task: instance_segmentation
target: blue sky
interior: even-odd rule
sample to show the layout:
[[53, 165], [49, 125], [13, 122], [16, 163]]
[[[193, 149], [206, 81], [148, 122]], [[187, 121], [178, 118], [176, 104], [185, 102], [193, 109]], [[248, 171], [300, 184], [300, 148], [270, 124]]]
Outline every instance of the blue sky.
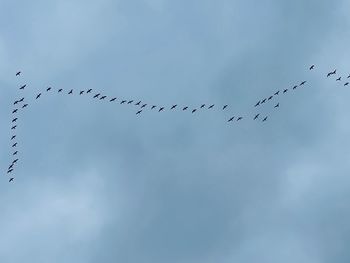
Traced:
[[[333, 77], [326, 79], [325, 74], [337, 67], [337, 75], [345, 78], [350, 72], [349, 63], [350, 3], [346, 1], [281, 1], [275, 0], [253, 1], [195, 1], [140, 0], [124, 1], [0, 1], [0, 134], [2, 178], [0, 184], [0, 262], [179, 262], [183, 263], [210, 262], [299, 262], [304, 263], [349, 262], [350, 221], [349, 204], [349, 131], [348, 116], [350, 91]], [[216, 104], [213, 110], [199, 110], [194, 114], [179, 110], [160, 113], [146, 109], [137, 117], [135, 106], [103, 102], [87, 96], [67, 96], [67, 90], [88, 90], [108, 95], [168, 107], [175, 104], [197, 108], [202, 104]], [[28, 84], [23, 94], [29, 104], [28, 110], [19, 112], [17, 134], [19, 161], [14, 173], [15, 182], [9, 185], [6, 170], [12, 160], [10, 138], [13, 101], [21, 97], [18, 88], [23, 83]], [[259, 100], [287, 87], [288, 93], [257, 109], [252, 106]], [[256, 112], [269, 117], [266, 123], [251, 121]], [[34, 101], [35, 95], [52, 85], [53, 91]], [[227, 118], [233, 116], [244, 115], [242, 122], [227, 123]], [[293, 91], [291, 87], [303, 80], [308, 81], [306, 86]], [[224, 104], [230, 104], [226, 112], [219, 109]], [[64, 88], [64, 94], [57, 94], [58, 88]], [[23, 71], [20, 77], [13, 75], [19, 70]], [[307, 69], [312, 64], [316, 65], [312, 72]], [[280, 109], [272, 108], [279, 101]]]

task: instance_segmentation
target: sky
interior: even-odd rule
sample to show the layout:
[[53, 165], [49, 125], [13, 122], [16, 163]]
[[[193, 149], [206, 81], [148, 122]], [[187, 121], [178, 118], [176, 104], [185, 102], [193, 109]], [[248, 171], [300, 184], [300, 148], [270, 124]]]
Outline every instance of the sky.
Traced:
[[[82, 262], [86, 263], [113, 262], [226, 263], [230, 262], [293, 263], [349, 262], [350, 223], [349, 110], [350, 89], [342, 84], [349, 73], [350, 41], [350, 1], [282, 0], [185, 0], [102, 0], [0, 1], [0, 165], [2, 173], [0, 180], [0, 261], [6, 263], [29, 262]], [[18, 113], [17, 146], [19, 160], [14, 172], [15, 181], [8, 184], [7, 166], [12, 162], [11, 129], [13, 102], [23, 95], [29, 106]], [[90, 88], [110, 98], [141, 100], [149, 105], [137, 116], [137, 106], [96, 100], [76, 92]], [[285, 88], [290, 90], [284, 95], [274, 96], [272, 101], [256, 108], [252, 107], [257, 101]], [[172, 104], [198, 109], [195, 114], [178, 109], [169, 111]], [[339, 82], [325, 74], [335, 69], [343, 79]], [[165, 112], [151, 111], [148, 107], [153, 104], [166, 107]], [[212, 110], [198, 108], [202, 103], [216, 105]], [[243, 116], [242, 121], [226, 122], [232, 116]], [[307, 80], [304, 86], [292, 91], [291, 86]], [[256, 113], [262, 114], [257, 121], [251, 120]], [[25, 83], [27, 87], [21, 93], [18, 88]], [[38, 92], [43, 92], [42, 98], [34, 100]], [[262, 123], [261, 116], [268, 116], [268, 121]], [[49, 85], [54, 89], [50, 92], [44, 91]], [[73, 96], [66, 93], [71, 89], [75, 89]], [[20, 70], [23, 74], [16, 78], [15, 73]], [[226, 104], [230, 106], [224, 111], [220, 108]], [[278, 110], [272, 106], [280, 102]], [[316, 69], [308, 70], [313, 63]]]

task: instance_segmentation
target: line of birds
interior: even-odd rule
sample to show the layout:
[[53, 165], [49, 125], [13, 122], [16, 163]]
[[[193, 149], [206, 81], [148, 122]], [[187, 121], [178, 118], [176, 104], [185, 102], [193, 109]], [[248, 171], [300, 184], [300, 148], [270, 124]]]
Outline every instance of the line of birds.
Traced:
[[[142, 100], [138, 101], [121, 99], [117, 101], [117, 97], [113, 97], [107, 98], [107, 95], [103, 95], [100, 93], [94, 93], [92, 88], [85, 90], [81, 90], [75, 93], [74, 89], [70, 89], [66, 91], [68, 95], [72, 95], [76, 93], [80, 95], [87, 94], [91, 94], [93, 99], [105, 100], [109, 100], [109, 102], [119, 102], [119, 104], [132, 104], [141, 107], [136, 111], [136, 115], [140, 115], [147, 106], [152, 110], [156, 110], [159, 112], [165, 111], [166, 107], [164, 106], [150, 105], [141, 101]], [[10, 141], [14, 143], [12, 143], [12, 147], [10, 147], [14, 149], [12, 155], [14, 159], [7, 169], [7, 175], [13, 172], [18, 161], [17, 154], [18, 156], [17, 144], [16, 140], [17, 136], [16, 134], [12, 134]], [[166, 109], [173, 110], [179, 108], [183, 111], [189, 111], [193, 114], [199, 110], [197, 109], [202, 109], [206, 108], [210, 110], [214, 108], [216, 104], [201, 104], [199, 107], [190, 109], [189, 105], [180, 107], [178, 104], [175, 104]], [[260, 100], [253, 107], [257, 107], [265, 103], [271, 101], [275, 97], [279, 96], [279, 94], [285, 94], [290, 90], [286, 88], [282, 90], [277, 90], [274, 94]], [[25, 98], [21, 97], [20, 99], [14, 101], [13, 105], [17, 105], [23, 102], [22, 109], [28, 107], [28, 103], [24, 102]], [[240, 116], [231, 116], [226, 122], [232, 122], [235, 120], [238, 122], [242, 120], [245, 117], [238, 115]], [[11, 122], [12, 124], [11, 130], [15, 131], [17, 127], [18, 116], [15, 115]], [[305, 80], [298, 83], [300, 84], [292, 86], [292, 90], [295, 90], [299, 87], [303, 86], [308, 82]], [[252, 119], [254, 121], [260, 118], [261, 113], [256, 113]], [[336, 70], [327, 73], [327, 78], [333, 75], [336, 75]], [[35, 97], [35, 101], [42, 97], [43, 92], [40, 92]], [[226, 110], [230, 106], [226, 104], [220, 107], [222, 110]], [[20, 86], [19, 90], [23, 90], [28, 86], [25, 84]], [[18, 113], [19, 107], [13, 109], [12, 114]], [[54, 89], [51, 87], [47, 87], [45, 92], [49, 92]], [[57, 93], [64, 93], [63, 88], [57, 89]], [[266, 122], [269, 116], [262, 117], [262, 122]], [[280, 108], [280, 104], [278, 101], [274, 106], [274, 108]], [[10, 177], [8, 182], [13, 182], [15, 177]], [[315, 65], [311, 65], [308, 70], [313, 70], [315, 67]], [[341, 81], [342, 77], [340, 75], [335, 81]], [[15, 76], [20, 76], [22, 71], [18, 71]], [[348, 86], [349, 82], [347, 80], [344, 84], [344, 86]], [[350, 74], [345, 78], [350, 80]]]

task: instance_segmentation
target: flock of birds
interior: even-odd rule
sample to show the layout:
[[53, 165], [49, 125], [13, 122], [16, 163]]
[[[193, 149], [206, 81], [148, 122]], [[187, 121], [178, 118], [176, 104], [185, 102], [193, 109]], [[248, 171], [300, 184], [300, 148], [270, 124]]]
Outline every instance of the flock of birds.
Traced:
[[[168, 110], [172, 111], [178, 109], [182, 111], [188, 111], [194, 114], [201, 109], [206, 109], [211, 110], [216, 107], [224, 111], [228, 109], [229, 105], [224, 105], [218, 106], [214, 104], [207, 105], [202, 103], [199, 107], [179, 106], [177, 103], [168, 107], [156, 105], [150, 105], [141, 101], [137, 101], [124, 99], [119, 99], [116, 97], [109, 97], [100, 93], [93, 92], [93, 89], [81, 90], [77, 91], [73, 89], [65, 90], [60, 88], [55, 91], [59, 93], [71, 95], [75, 94], [79, 94], [79, 96], [86, 95], [91, 95], [93, 99], [104, 100], [108, 101], [111, 103], [116, 103], [128, 105], [131, 104], [139, 107], [138, 108], [135, 115], [140, 115], [144, 110], [148, 108], [152, 111], [162, 112]], [[8, 175], [12, 175], [19, 159], [17, 157], [19, 153], [17, 149], [18, 144], [16, 140], [17, 138], [16, 132], [18, 117], [18, 111], [23, 110], [29, 106], [24, 97], [19, 98], [21, 99], [15, 100], [13, 104], [15, 107], [12, 111], [13, 118], [11, 122], [12, 124], [11, 131], [13, 131], [10, 139], [11, 143], [12, 155], [11, 154], [13, 160], [8, 167], [7, 172]], [[290, 89], [287, 88], [275, 91], [273, 94], [256, 102], [254, 106], [256, 108], [270, 101], [274, 98], [287, 93]], [[261, 116], [259, 112], [250, 118], [254, 121], [261, 119], [262, 123], [268, 121], [268, 116]], [[35, 95], [35, 100], [39, 100], [44, 93], [55, 92], [52, 87], [47, 87], [46, 90]], [[239, 122], [245, 117], [238, 115], [240, 116], [232, 116], [226, 121], [229, 123], [234, 121]], [[303, 80], [298, 85], [294, 85], [291, 89], [294, 90], [305, 85], [307, 81]], [[337, 74], [336, 69], [326, 74], [327, 78]], [[343, 85], [348, 87], [350, 78], [350, 73], [346, 78], [346, 80]], [[19, 91], [23, 91], [27, 87], [26, 83], [19, 86]], [[335, 81], [342, 82], [342, 77], [340, 75]], [[21, 71], [17, 71], [16, 77], [21, 77]], [[274, 106], [274, 108], [279, 108], [280, 104], [278, 101]], [[316, 65], [311, 65], [308, 70], [313, 70]], [[15, 178], [11, 176], [8, 181], [13, 182]]]

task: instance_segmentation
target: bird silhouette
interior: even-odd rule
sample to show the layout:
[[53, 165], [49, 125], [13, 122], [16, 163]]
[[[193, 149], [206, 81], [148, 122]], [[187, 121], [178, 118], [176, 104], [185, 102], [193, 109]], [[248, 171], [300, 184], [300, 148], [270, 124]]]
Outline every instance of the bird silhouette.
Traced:
[[209, 106], [208, 109], [212, 109], [214, 106], [214, 104], [213, 104]]
[[21, 73], [21, 71], [18, 71], [16, 74], [16, 76], [19, 76]]
[[80, 91], [79, 95], [80, 94], [81, 96], [84, 92], [84, 91], [85, 90]]
[[228, 120], [228, 122], [232, 122], [234, 118], [234, 116], [232, 117]]
[[224, 105], [223, 108], [224, 111], [228, 106], [229, 105]]
[[314, 69], [315, 66], [313, 65], [311, 65], [309, 69], [310, 70]]
[[17, 147], [17, 142], [13, 144], [12, 147], [12, 148]]
[[333, 71], [328, 73], [327, 76], [328, 77], [332, 75], [336, 74], [336, 69]]
[[184, 111], [188, 109], [188, 106], [185, 106], [182, 110]]
[[48, 91], [52, 90], [51, 89], [51, 87], [49, 87], [45, 90]]
[[111, 99], [110, 98], [110, 102], [112, 102], [116, 100], [116, 97], [115, 97]]
[[279, 103], [277, 103], [274, 107], [274, 108], [278, 108], [279, 107]]
[[10, 169], [6, 172], [9, 173], [10, 173], [14, 170], [12, 169]]
[[136, 112], [136, 115], [140, 114], [142, 111], [143, 110], [140, 110]]
[[267, 116], [261, 121], [264, 122], [266, 121], [268, 117]]
[[12, 169], [14, 164], [12, 163], [8, 168], [8, 170]]
[[157, 111], [159, 112], [164, 110], [164, 107], [162, 107]]
[[177, 104], [176, 104], [172, 106], [171, 109], [171, 110], [176, 108], [177, 106]]
[[270, 100], [274, 97], [272, 96], [271, 96], [267, 99]]
[[13, 164], [17, 163], [18, 159], [14, 159], [16, 160], [13, 160], [12, 164]]
[[346, 86], [350, 85], [349, 84], [349, 82], [347, 82], [343, 85]]
[[275, 92], [274, 95], [279, 95], [280, 90], [279, 90]]
[[40, 92], [36, 97], [36, 99], [40, 98], [41, 94]]
[[19, 110], [18, 109], [14, 109], [12, 112], [13, 115], [15, 113]]
[[100, 95], [100, 93], [96, 94], [92, 97], [94, 98], [98, 98]]
[[205, 106], [205, 104], [203, 104], [199, 107], [202, 108], [206, 107]]
[[136, 106], [140, 105], [141, 101], [138, 102], [134, 105], [138, 105]]
[[92, 89], [88, 89], [86, 93], [91, 93]]
[[341, 77], [340, 77], [335, 80], [337, 81], [341, 81]]
[[24, 86], [23, 84], [20, 88], [20, 90], [22, 90], [26, 87], [26, 83]]
[[255, 121], [259, 116], [261, 114], [256, 114], [254, 118]]
[[14, 105], [16, 105], [19, 101], [16, 100], [13, 104]]
[[14, 180], [14, 178], [12, 176], [9, 180], [9, 182], [15, 181]]
[[126, 103], [129, 104], [130, 104], [134, 101], [132, 100], [130, 100]]
[[11, 140], [15, 139], [16, 137], [16, 135], [13, 135], [11, 138]]
[[104, 100], [106, 97], [107, 96], [102, 96], [101, 95], [100, 100]]
[[304, 85], [307, 81], [302, 81], [299, 86], [300, 86]]
[[287, 89], [285, 89], [284, 88], [283, 93], [285, 93], [289, 90]]
[[12, 130], [16, 129], [17, 125], [13, 125], [15, 126], [12, 126], [11, 130], [12, 128]]
[[196, 112], [197, 109], [193, 109], [192, 112], [192, 113]]
[[12, 154], [14, 155], [17, 155], [18, 151], [16, 151]]
[[144, 104], [140, 107], [143, 108], [144, 108], [148, 105], [146, 104]]
[[19, 101], [19, 102], [23, 102], [24, 101], [24, 97], [22, 97]]
[[29, 105], [27, 104], [25, 104], [21, 107], [24, 108], [25, 108]]
[[262, 101], [259, 101], [253, 106], [256, 107], [261, 104], [259, 103]]
[[119, 103], [122, 104], [126, 103], [126, 100], [123, 100]]
[[63, 91], [62, 87], [61, 89], [58, 90], [59, 93]]
[[266, 98], [262, 100], [261, 103], [261, 104], [266, 102]]
[[293, 90], [295, 90], [298, 86], [296, 84], [294, 87], [293, 85]]
[[73, 93], [73, 89], [71, 89], [68, 94], [72, 94]]
[[238, 117], [236, 121], [239, 121], [243, 119], [243, 117]]
[[13, 120], [12, 118], [12, 123], [17, 121], [18, 119], [19, 118], [14, 118]]
[[157, 107], [156, 106], [156, 105], [152, 105], [151, 110]]
[[350, 74], [346, 77], [349, 78], [350, 78]]

